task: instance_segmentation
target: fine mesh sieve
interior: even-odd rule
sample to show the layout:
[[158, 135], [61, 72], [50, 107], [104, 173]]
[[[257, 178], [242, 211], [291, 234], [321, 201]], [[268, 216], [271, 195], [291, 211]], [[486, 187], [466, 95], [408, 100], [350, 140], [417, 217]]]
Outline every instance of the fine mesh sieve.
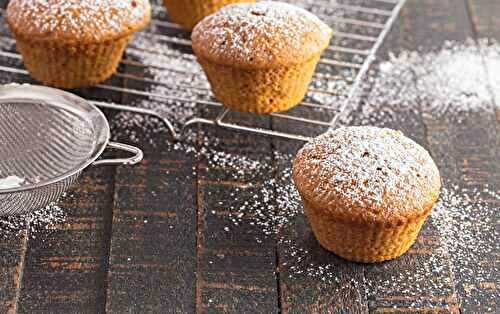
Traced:
[[[101, 111], [85, 100], [75, 95], [52, 88], [28, 85], [9, 84], [0, 87], [0, 182], [6, 178], [16, 178], [17, 182], [23, 182], [18, 185], [0, 187], [0, 216], [20, 214], [42, 208], [57, 200], [76, 180], [84, 168], [92, 165], [104, 165], [119, 164], [132, 165], [142, 161], [143, 154], [140, 149], [124, 144], [109, 142], [110, 134], [109, 124]], [[123, 150], [135, 154], [130, 158], [97, 160], [107, 147]]]

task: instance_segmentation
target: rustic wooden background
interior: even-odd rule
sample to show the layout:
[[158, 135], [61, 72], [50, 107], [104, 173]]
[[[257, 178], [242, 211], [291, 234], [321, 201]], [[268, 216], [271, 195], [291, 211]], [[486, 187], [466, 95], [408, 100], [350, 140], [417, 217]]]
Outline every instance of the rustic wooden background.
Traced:
[[[61, 207], [68, 210], [67, 222], [56, 226], [45, 236], [30, 238], [25, 231], [18, 237], [0, 238], [0, 312], [19, 313], [90, 313], [94, 312], [135, 313], [185, 313], [196, 312], [219, 313], [307, 313], [473, 313], [500, 312], [499, 291], [498, 253], [478, 257], [477, 267], [496, 269], [492, 282], [477, 282], [475, 289], [466, 289], [459, 275], [450, 273], [448, 278], [432, 278], [432, 280], [450, 280], [450, 293], [439, 290], [421, 291], [420, 298], [424, 297], [435, 306], [408, 306], [417, 299], [381, 289], [375, 297], [365, 297], [363, 278], [416, 269], [435, 247], [437, 233], [427, 227], [419, 238], [418, 249], [393, 262], [360, 271], [359, 265], [344, 262], [321, 250], [312, 237], [306, 219], [299, 217], [290, 231], [295, 239], [303, 239], [318, 256], [337, 264], [340, 279], [345, 281], [346, 288], [339, 292], [317, 278], [307, 277], [292, 279], [278, 265], [289, 258], [274, 238], [270, 237], [259, 243], [252, 240], [252, 228], [243, 226], [228, 233], [222, 230], [227, 224], [228, 210], [217, 205], [219, 199], [229, 199], [237, 187], [245, 183], [231, 179], [231, 168], [207, 172], [205, 163], [192, 155], [168, 150], [166, 145], [149, 146], [144, 140], [146, 159], [139, 167], [104, 167], [89, 169]], [[404, 131], [430, 150], [446, 178], [463, 187], [479, 186], [488, 183], [492, 189], [500, 190], [500, 112], [486, 110], [467, 117], [460, 125], [422, 113], [401, 112], [411, 124], [387, 125]], [[410, 0], [402, 12], [381, 53], [406, 49], [428, 50], [450, 39], [462, 41], [467, 38], [490, 37], [500, 40], [500, 0]], [[203, 130], [222, 139], [221, 149], [256, 156], [272, 156], [272, 150], [294, 153], [301, 144], [207, 128]], [[275, 127], [294, 127], [277, 121], [263, 121]], [[168, 141], [167, 134], [157, 134], [156, 143]], [[242, 198], [250, 191], [239, 192]], [[354, 277], [359, 285], [351, 284]]]

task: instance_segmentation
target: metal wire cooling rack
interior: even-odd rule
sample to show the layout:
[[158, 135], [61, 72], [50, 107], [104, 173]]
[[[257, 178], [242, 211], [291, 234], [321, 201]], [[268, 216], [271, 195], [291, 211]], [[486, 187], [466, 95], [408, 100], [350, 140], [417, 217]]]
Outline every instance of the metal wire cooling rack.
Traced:
[[[331, 26], [335, 32], [331, 44], [322, 57], [306, 97], [300, 105], [286, 112], [275, 113], [263, 116], [271, 118], [272, 123], [262, 123], [262, 116], [232, 112], [221, 105], [213, 97], [205, 78], [192, 53], [189, 34], [168, 20], [168, 15], [160, 0], [153, 5], [153, 19], [149, 27], [135, 36], [128, 49], [117, 73], [105, 83], [78, 92], [96, 105], [105, 108], [132, 112], [159, 118], [175, 138], [180, 138], [190, 126], [201, 123], [235, 130], [306, 141], [311, 138], [305, 135], [320, 134], [327, 128], [336, 128], [340, 116], [345, 113], [354, 100], [361, 83], [385, 38], [395, 21], [406, 0], [288, 0], [288, 2], [301, 6], [317, 15]], [[0, 31], [0, 72], [4, 72], [0, 79], [3, 83], [12, 82], [30, 82], [29, 73], [23, 68], [21, 56], [15, 51], [15, 42], [3, 20], [4, 10], [0, 10], [2, 17]]]

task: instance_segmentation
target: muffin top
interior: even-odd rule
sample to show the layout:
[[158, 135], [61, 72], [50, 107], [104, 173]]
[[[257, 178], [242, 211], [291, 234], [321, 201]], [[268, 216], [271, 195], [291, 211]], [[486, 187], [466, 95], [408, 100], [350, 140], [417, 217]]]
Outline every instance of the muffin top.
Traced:
[[441, 186], [439, 170], [426, 150], [400, 132], [389, 129], [372, 127], [345, 127], [325, 133], [307, 144], [299, 152], [293, 164], [293, 178], [301, 196], [316, 208], [324, 211], [325, 215], [330, 215], [345, 222], [377, 223], [389, 225], [400, 224], [428, 213], [437, 200]]
[[192, 34], [193, 48], [196, 54], [218, 64], [227, 65], [243, 68], [270, 68], [300, 63], [310, 60], [314, 56], [322, 52], [328, 45], [333, 31], [324, 23], [311, 13], [303, 9], [288, 4], [277, 2], [259, 2], [228, 5], [202, 20], [194, 29]]
[[95, 43], [126, 36], [144, 27], [150, 21], [151, 9], [149, 0], [11, 0], [7, 9], [7, 21], [15, 35], [33, 41], [41, 41], [45, 40], [63, 42]]

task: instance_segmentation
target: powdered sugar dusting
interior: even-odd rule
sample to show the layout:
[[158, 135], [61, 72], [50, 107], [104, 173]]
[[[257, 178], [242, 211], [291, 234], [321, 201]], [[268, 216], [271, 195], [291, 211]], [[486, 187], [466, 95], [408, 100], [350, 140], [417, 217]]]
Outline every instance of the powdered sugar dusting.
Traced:
[[[500, 90], [500, 77], [496, 74], [500, 72], [500, 45], [493, 40], [483, 39], [477, 44], [470, 40], [464, 43], [448, 42], [438, 51], [423, 53], [416, 51], [403, 51], [398, 54], [391, 54], [389, 60], [380, 63], [379, 68], [367, 77], [363, 85], [366, 92], [361, 106], [344, 119], [344, 124], [349, 124], [353, 120], [360, 124], [379, 124], [383, 122], [390, 124], [404, 123], [408, 126], [414, 126], [411, 121], [403, 120], [408, 116], [400, 113], [408, 111], [413, 115], [426, 114], [441, 118], [452, 117], [455, 121], [460, 123], [466, 115], [500, 105], [500, 101], [492, 102], [492, 95], [488, 88], [488, 83], [492, 85], [494, 92]], [[500, 92], [496, 92], [496, 98], [500, 97]], [[485, 74], [485, 64], [489, 70]]]
[[295, 179], [301, 194], [308, 196], [311, 201], [323, 204], [335, 200], [344, 200], [344, 204], [353, 204], [369, 210], [373, 208], [378, 211], [380, 207], [397, 211], [397, 215], [403, 215], [407, 211], [411, 212], [417, 209], [424, 209], [434, 201], [428, 197], [429, 188], [439, 190], [439, 173], [431, 157], [422, 147], [403, 135], [401, 132], [373, 127], [344, 127], [337, 130], [328, 132], [305, 145], [303, 149], [298, 153], [297, 161], [294, 165]]
[[[137, 60], [146, 67], [138, 69], [131, 66], [126, 73], [141, 76], [155, 83], [137, 84], [137, 87], [148, 91], [148, 96], [134, 98], [131, 104], [137, 107], [151, 109], [174, 124], [176, 128], [180, 129], [184, 123], [198, 114], [204, 107], [196, 102], [201, 99], [209, 100], [211, 95], [208, 83], [202, 73], [200, 67], [192, 55], [188, 55], [178, 51], [167, 44], [156, 42], [145, 36], [138, 35], [127, 50], [128, 56], [132, 59]], [[135, 141], [137, 135], [135, 129], [140, 129], [142, 133], [148, 133], [151, 144], [157, 145], [155, 135], [159, 133], [165, 134], [165, 128], [163, 124], [143, 115], [120, 112], [111, 122], [116, 130], [113, 134], [125, 136]], [[181, 100], [167, 100], [162, 97], [169, 97], [176, 98]], [[193, 101], [181, 101], [183, 99], [192, 99]]]
[[[235, 214], [231, 215], [230, 219], [233, 224], [238, 225], [246, 222], [260, 229], [264, 236], [273, 236], [281, 232], [284, 227], [290, 224], [296, 216], [303, 212], [299, 195], [292, 182], [291, 175], [291, 169], [287, 167], [279, 171], [276, 177], [272, 176], [273, 172], [268, 172], [271, 167], [266, 171], [265, 164], [261, 164], [257, 172], [262, 176], [267, 177], [262, 184], [259, 184], [258, 188], [255, 192], [250, 192], [250, 198], [242, 200], [242, 203], [230, 206], [230, 210]], [[256, 242], [262, 242], [263, 238], [257, 237]], [[288, 159], [291, 157], [283, 157]]]
[[239, 62], [252, 63], [263, 58], [262, 62], [270, 63], [284, 56], [300, 52], [308, 58], [326, 48], [331, 36], [331, 29], [311, 13], [305, 10], [285, 3], [265, 1], [253, 4], [238, 4], [228, 5], [215, 14], [203, 20], [193, 31], [193, 43], [195, 51], [200, 50], [207, 51], [209, 57], [217, 60], [223, 56], [230, 56]]
[[48, 37], [55, 35], [75, 40], [80, 39], [93, 38], [97, 39], [112, 35], [118, 36], [122, 33], [128, 33], [132, 25], [145, 22], [150, 10], [149, 1], [145, 0], [11, 0], [8, 9], [8, 20], [18, 28], [22, 28], [23, 32], [33, 35]]
[[3, 189], [7, 189], [19, 187], [26, 181], [24, 178], [22, 178], [15, 176], [7, 176], [9, 177], [1, 178], [0, 179], [0, 190]]
[[52, 226], [65, 222], [67, 214], [62, 208], [58, 206], [57, 202], [49, 205], [42, 209], [37, 210], [30, 213], [16, 216], [0, 217], [0, 238], [8, 238], [19, 235], [27, 229], [31, 238], [35, 238], [40, 233], [51, 229]]

